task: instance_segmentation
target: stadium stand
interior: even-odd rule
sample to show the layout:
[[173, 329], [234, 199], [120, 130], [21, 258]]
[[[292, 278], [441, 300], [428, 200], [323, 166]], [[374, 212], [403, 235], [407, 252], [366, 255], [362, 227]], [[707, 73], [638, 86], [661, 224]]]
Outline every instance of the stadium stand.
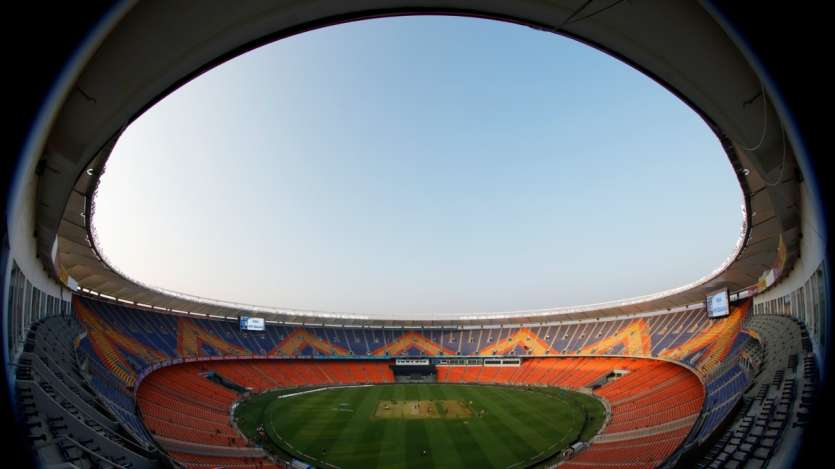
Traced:
[[[533, 359], [515, 369], [515, 378], [504, 368], [508, 381], [497, 381], [494, 376], [500, 369], [480, 366], [466, 367], [440, 367], [438, 371], [446, 377], [454, 375], [457, 368], [466, 368], [467, 373], [460, 382], [558, 386], [577, 389], [587, 388], [616, 369], [628, 372], [626, 376], [609, 381], [596, 389], [595, 393], [611, 402], [611, 420], [600, 438], [602, 459], [628, 464], [638, 461], [645, 462], [646, 452], [639, 452], [638, 460], [627, 445], [646, 443], [648, 438], [655, 442], [651, 463], [656, 464], [662, 461], [682, 442], [701, 407], [704, 389], [695, 374], [684, 367], [667, 362], [643, 359], [582, 357], [572, 358], [554, 358]], [[244, 448], [246, 442], [229, 422], [229, 408], [237, 397], [234, 392], [205, 378], [211, 372], [233, 379], [237, 384], [256, 391], [267, 389], [260, 373], [252, 371], [256, 367], [264, 373], [277, 378], [299, 374], [303, 370], [310, 370], [304, 381], [307, 385], [351, 384], [371, 382], [393, 382], [393, 378], [385, 363], [341, 361], [335, 362], [319, 362], [311, 360], [272, 360], [253, 362], [242, 360], [187, 363], [163, 368], [152, 373], [143, 380], [138, 393], [139, 407], [146, 424], [164, 448], [182, 463], [196, 459], [181, 459], [182, 454], [196, 455], [206, 462], [214, 454], [225, 454], [217, 462], [231, 459], [236, 450], [228, 447]], [[598, 446], [596, 441], [576, 462], [596, 461]], [[381, 381], [370, 380], [361, 371], [375, 369], [385, 378]], [[549, 371], [547, 380], [543, 381], [542, 376], [529, 373], [529, 369]], [[345, 378], [337, 381], [330, 377], [325, 369]]]
[[[70, 462], [79, 467], [158, 467], [162, 460], [188, 468], [235, 467], [285, 467], [245, 439], [230, 420], [230, 409], [242, 396], [271, 389], [344, 384], [395, 382], [390, 356], [446, 356], [445, 338], [472, 339], [476, 358], [525, 351], [519, 366], [437, 366], [438, 382], [563, 387], [592, 393], [605, 401], [610, 414], [604, 427], [587, 448], [560, 466], [652, 467], [672, 463], [691, 449], [707, 443], [699, 467], [759, 467], [782, 456], [781, 443], [799, 436], [818, 377], [808, 336], [797, 320], [783, 316], [747, 316], [750, 301], [737, 304], [729, 318], [708, 321], [702, 309], [580, 327], [576, 325], [442, 333], [419, 330], [400, 333], [370, 329], [269, 327], [263, 332], [241, 332], [236, 322], [172, 316], [75, 296], [72, 316], [51, 317], [33, 325], [17, 371], [20, 409], [43, 461]], [[528, 355], [533, 348], [518, 345], [554, 341], [553, 354]], [[381, 345], [362, 348], [368, 355], [352, 357], [350, 342]], [[497, 349], [497, 340], [509, 344]]]
[[73, 349], [73, 340], [82, 332], [78, 323], [69, 317], [51, 317], [33, 324], [16, 371], [19, 414], [29, 432], [28, 437], [44, 464], [70, 463], [79, 468], [115, 468], [119, 467], [146, 468], [156, 467], [157, 454], [154, 446], [148, 445], [117, 423], [125, 417], [113, 414], [87, 383], [83, 370], [78, 366]]
[[[768, 464], [786, 465], [793, 456], [790, 451], [781, 451], [781, 447], [792, 449], [809, 417], [809, 409], [818, 384], [819, 376], [808, 335], [800, 321], [786, 316], [763, 315], [751, 317], [746, 326], [757, 339], [751, 339], [761, 345], [751, 346], [762, 365], [757, 368], [750, 387], [746, 390], [741, 409], [726, 430], [721, 433], [697, 465], [704, 468], [764, 467]], [[702, 438], [707, 438], [711, 430], [701, 432]]]
[[[90, 372], [92, 387], [113, 409], [125, 428], [136, 428], [137, 438], [147, 443], [152, 438], [182, 464], [195, 466], [234, 459], [241, 468], [264, 455], [252, 449], [229, 421], [229, 410], [242, 390], [256, 392], [276, 388], [363, 383], [394, 382], [387, 356], [447, 356], [456, 348], [477, 356], [528, 356], [519, 367], [438, 366], [437, 381], [549, 386], [590, 390], [610, 404], [611, 416], [603, 432], [569, 464], [580, 466], [604, 462], [636, 467], [657, 465], [716, 428], [735, 406], [749, 378], [735, 359], [752, 339], [741, 330], [751, 302], [738, 303], [729, 317], [710, 321], [701, 309], [631, 319], [526, 328], [487, 329], [476, 331], [402, 331], [343, 328], [268, 326], [264, 332], [241, 331], [237, 322], [167, 315], [78, 296], [73, 301], [75, 314], [86, 329], [77, 342], [78, 355]], [[646, 446], [642, 452], [629, 449], [632, 443]]]
[[[235, 401], [250, 391], [258, 392], [281, 387], [395, 382], [386, 362], [341, 361], [329, 363], [312, 360], [268, 360], [262, 361], [230, 360], [186, 363], [163, 368], [155, 371], [144, 379], [137, 394], [138, 408], [146, 425], [166, 452], [186, 467], [202, 467], [207, 464], [241, 467], [282, 467], [271, 463], [261, 466], [265, 454], [259, 450], [253, 451], [246, 440], [230, 422], [230, 410]], [[212, 375], [224, 377], [226, 382], [244, 391], [240, 394], [207, 378]]]
[[[155, 467], [163, 460], [186, 467], [284, 467], [244, 439], [230, 420], [230, 408], [245, 394], [279, 388], [366, 383], [390, 383], [396, 380], [390, 366], [391, 356], [448, 356], [456, 343], [476, 357], [523, 356], [520, 366], [437, 366], [438, 382], [552, 386], [591, 392], [607, 402], [609, 420], [590, 446], [562, 465], [569, 467], [653, 467], [674, 461], [689, 449], [702, 444], [733, 415], [733, 430], [712, 446], [712, 455], [734, 467], [733, 462], [761, 462], [776, 455], [785, 429], [802, 426], [805, 416], [801, 406], [788, 418], [788, 408], [800, 404], [798, 389], [809, 397], [815, 380], [798, 378], [793, 371], [801, 363], [815, 365], [810, 356], [800, 356], [804, 342], [802, 330], [792, 318], [748, 317], [749, 301], [736, 304], [730, 317], [708, 321], [702, 309], [632, 319], [527, 328], [486, 329], [477, 331], [400, 331], [342, 328], [268, 326], [264, 332], [242, 332], [236, 322], [167, 315], [78, 296], [73, 299], [73, 315], [44, 319], [33, 327], [18, 369], [18, 388], [31, 430], [45, 461], [73, 461], [80, 467]], [[789, 338], [787, 324], [797, 329]], [[733, 413], [742, 406], [746, 417]]]
[[[406, 356], [465, 355], [469, 356], [574, 354], [579, 355], [619, 355], [660, 357], [683, 362], [708, 372], [718, 365], [736, 338], [751, 302], [743, 302], [729, 318], [711, 321], [707, 319], [703, 308], [626, 320], [595, 321], [590, 323], [517, 328], [444, 331], [405, 331], [362, 328], [291, 327], [283, 325], [269, 325], [264, 332], [241, 332], [235, 320], [214, 320], [163, 314], [77, 296], [74, 300], [74, 310], [90, 332], [91, 346], [100, 348], [105, 362], [130, 375], [150, 364], [176, 358], [218, 356]], [[468, 343], [456, 353], [451, 344]], [[344, 339], [349, 336], [354, 337], [353, 341]]]
[[[104, 259], [91, 224], [98, 178], [125, 125], [188, 78], [275, 35], [303, 30], [335, 20], [364, 19], [369, 12], [400, 10], [382, 2], [299, 2], [265, 9], [260, 2], [244, 2], [237, 8], [195, 8], [192, 3], [138, 2], [68, 8], [72, 22], [57, 5], [32, 7], [31, 23], [54, 39], [47, 48], [11, 47], [36, 57], [40, 72], [23, 74], [14, 96], [35, 103], [12, 113], [24, 138], [11, 139], [19, 158], [7, 158], [10, 189], [0, 256], [4, 261], [4, 338], [6, 377], [21, 431], [45, 467], [281, 467], [250, 454], [250, 447], [202, 445], [204, 453], [172, 444], [159, 451], [157, 430], [215, 420], [238, 386], [254, 390], [388, 378], [387, 368], [360, 365], [390, 356], [523, 356], [521, 367], [449, 367], [442, 372], [446, 381], [587, 387], [620, 409], [593, 444], [564, 465], [578, 467], [631, 467], [672, 466], [680, 457], [687, 467], [788, 467], [802, 431], [814, 421], [803, 437], [809, 466], [815, 456], [829, 457], [825, 438], [831, 422], [823, 408], [810, 409], [831, 375], [818, 370], [831, 356], [831, 288], [825, 224], [831, 192], [822, 180], [825, 158], [811, 111], [821, 108], [814, 74], [795, 73], [809, 62], [804, 55], [784, 53], [822, 43], [824, 15], [808, 15], [807, 10], [710, 2], [613, 2], [610, 6], [579, 2], [494, 2], [486, 6], [430, 2], [429, 9], [502, 18], [569, 35], [617, 56], [655, 79], [693, 108], [716, 134], [741, 184], [745, 221], [736, 258], [707, 281], [699, 281], [681, 295], [663, 296], [649, 308], [624, 301], [617, 314], [654, 310], [698, 298], [704, 288], [725, 285], [735, 295], [753, 298], [756, 317], [748, 317], [745, 302], [727, 319], [707, 320], [703, 309], [601, 320], [590, 310], [578, 321], [512, 327], [489, 319], [490, 328], [409, 330], [383, 329], [346, 319], [346, 327], [268, 325], [265, 333], [241, 333], [232, 321], [174, 314], [182, 310], [234, 316], [243, 307], [173, 295], [132, 282]], [[701, 380], [702, 406], [698, 413], [673, 408], [695, 423], [666, 431], [651, 418], [676, 419], [655, 409], [649, 395], [689, 396], [691, 377]], [[172, 417], [169, 407], [157, 414], [158, 428], [152, 425], [154, 401], [187, 403], [204, 414]], [[631, 383], [644, 366], [667, 374], [667, 381]], [[183, 372], [195, 389], [152, 385]], [[322, 316], [302, 319], [278, 313], [275, 319], [325, 322]], [[14, 59], [8, 69], [30, 69], [29, 62]], [[70, 318], [71, 292], [97, 295], [95, 299], [75, 297]], [[606, 371], [614, 365], [630, 368], [624, 376]], [[138, 301], [169, 314], [125, 305]], [[370, 360], [365, 362], [312, 360], [334, 357]], [[5, 441], [10, 447], [20, 443], [14, 434]], [[649, 427], [659, 431], [647, 436], [636, 435]], [[147, 417], [135, 400], [150, 406]], [[26, 25], [27, 15], [12, 15]]]
[[[553, 386], [577, 390], [594, 388], [594, 394], [606, 400], [611, 410], [610, 420], [603, 430], [592, 442], [590, 447], [564, 466], [568, 467], [594, 465], [599, 463], [616, 464], [626, 467], [652, 467], [664, 461], [682, 443], [701, 409], [704, 397], [704, 387], [694, 372], [682, 366], [663, 361], [635, 358], [577, 357], [534, 358], [526, 361], [512, 372], [503, 374], [507, 379], [500, 382], [490, 368], [478, 366], [462, 367], [438, 367], [438, 375], [441, 382], [495, 383], [499, 384]], [[615, 378], [615, 370], [624, 375]]]

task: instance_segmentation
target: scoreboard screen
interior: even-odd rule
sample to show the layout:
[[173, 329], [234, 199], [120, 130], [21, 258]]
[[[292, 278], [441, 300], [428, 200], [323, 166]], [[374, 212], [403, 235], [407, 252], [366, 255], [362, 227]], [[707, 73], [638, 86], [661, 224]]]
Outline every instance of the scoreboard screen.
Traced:
[[728, 289], [723, 289], [711, 293], [706, 298], [706, 306], [708, 318], [715, 318], [727, 316], [730, 312]]
[[417, 366], [427, 366], [430, 364], [430, 360], [427, 358], [419, 359], [401, 358], [397, 358], [395, 362], [396, 365]]
[[263, 318], [259, 318], [242, 316], [240, 318], [240, 330], [257, 331], [265, 331], [265, 322]]

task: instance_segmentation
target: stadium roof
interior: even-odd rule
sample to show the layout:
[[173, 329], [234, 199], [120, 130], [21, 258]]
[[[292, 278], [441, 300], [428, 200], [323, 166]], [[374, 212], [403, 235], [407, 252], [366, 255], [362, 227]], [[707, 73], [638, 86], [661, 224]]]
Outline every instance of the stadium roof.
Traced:
[[[659, 310], [702, 302], [706, 292], [721, 288], [739, 291], [755, 285], [774, 266], [777, 274], [788, 272], [798, 254], [800, 216], [796, 163], [764, 84], [714, 18], [697, 3], [665, 2], [651, 5], [624, 3], [610, 10], [618, 14], [578, 10], [584, 2], [533, 2], [528, 4], [457, 1], [408, 3], [398, 8], [395, 3], [374, 0], [358, 3], [335, 2], [284, 7], [268, 2], [252, 2], [233, 10], [209, 7], [215, 3], [173, 5], [163, 2], [144, 2], [118, 10], [100, 29], [101, 45], [90, 56], [55, 120], [45, 145], [38, 189], [37, 236], [40, 257], [52, 275], [87, 290], [135, 304], [171, 311], [228, 316], [247, 314], [295, 322], [357, 324], [377, 323], [399, 325], [414, 323], [444, 325], [545, 322], [557, 319], [581, 319]], [[382, 320], [370, 316], [256, 307], [187, 296], [142, 285], [116, 271], [99, 253], [89, 221], [99, 174], [123, 129], [148, 107], [190, 79], [217, 64], [267, 42], [299, 32], [349, 20], [395, 14], [447, 12], [504, 19], [567, 35], [600, 49], [638, 68], [682, 98], [707, 121], [721, 142], [737, 174], [744, 197], [745, 222], [736, 251], [709, 276], [673, 290], [621, 301], [553, 310], [502, 313], [478, 317], [453, 317], [435, 321]], [[785, 244], [784, 257], [777, 256], [780, 239]], [[156, 31], [152, 41], [145, 32]]]

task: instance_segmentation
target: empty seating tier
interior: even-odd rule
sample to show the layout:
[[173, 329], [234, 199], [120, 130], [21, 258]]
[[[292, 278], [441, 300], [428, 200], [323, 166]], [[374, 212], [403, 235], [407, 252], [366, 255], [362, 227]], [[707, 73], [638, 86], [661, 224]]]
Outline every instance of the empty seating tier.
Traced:
[[[274, 467], [260, 456], [235, 456], [235, 448], [248, 449], [248, 442], [230, 422], [231, 405], [243, 395], [231, 388], [259, 392], [274, 388], [320, 385], [338, 385], [394, 382], [394, 376], [386, 362], [341, 360], [337, 362], [308, 360], [223, 360], [180, 364], [159, 369], [150, 374], [142, 381], [137, 393], [138, 408], [146, 427], [168, 453], [186, 467], [238, 467], [245, 468]], [[212, 377], [223, 379], [221, 383]]]
[[652, 467], [664, 461], [681, 445], [700, 413], [704, 397], [704, 387], [696, 375], [685, 367], [664, 361], [637, 358], [569, 357], [563, 358], [535, 358], [526, 360], [517, 368], [496, 368], [477, 366], [438, 366], [438, 380], [442, 382], [469, 382], [473, 383], [546, 386], [554, 386], [591, 392], [607, 401], [611, 409], [610, 419], [602, 431], [589, 447], [567, 464], [585, 467], [601, 464], [614, 467]]
[[[723, 421], [737, 401], [749, 378], [735, 362], [743, 349], [749, 357], [756, 353], [741, 330], [751, 301], [739, 302], [728, 317], [709, 321], [701, 308], [637, 318], [529, 327], [507, 327], [461, 330], [293, 326], [269, 324], [263, 332], [241, 331], [236, 321], [164, 314], [75, 295], [72, 309], [86, 333], [75, 342], [76, 353], [89, 373], [89, 384], [122, 425], [146, 444], [154, 440], [188, 466], [213, 465], [211, 457], [225, 458], [213, 462], [247, 468], [252, 449], [229, 422], [229, 408], [243, 392], [292, 387], [393, 382], [395, 377], [388, 367], [390, 357], [443, 356], [523, 356], [521, 367], [438, 367], [438, 381], [548, 386], [590, 390], [610, 404], [611, 418], [593, 445], [570, 462], [578, 465], [599, 464], [628, 466], [657, 465], [699, 435], [688, 431], [697, 421], [706, 433]], [[637, 459], [623, 448], [632, 442], [647, 446]], [[709, 415], [701, 415], [703, 404], [711, 409]], [[190, 454], [190, 459], [175, 455]]]

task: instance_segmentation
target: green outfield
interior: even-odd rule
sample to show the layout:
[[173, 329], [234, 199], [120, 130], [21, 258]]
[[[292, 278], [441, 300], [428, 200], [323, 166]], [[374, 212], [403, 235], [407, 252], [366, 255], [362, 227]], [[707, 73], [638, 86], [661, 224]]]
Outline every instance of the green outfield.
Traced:
[[393, 384], [363, 387], [335, 388], [280, 398], [296, 391], [277, 391], [256, 396], [240, 404], [234, 413], [238, 425], [251, 441], [258, 441], [257, 426], [263, 424], [268, 438], [261, 443], [270, 450], [290, 455], [322, 467], [337, 467], [346, 469], [454, 467], [519, 469], [529, 467], [556, 454], [578, 439], [588, 440], [597, 433], [605, 417], [605, 410], [598, 400], [583, 394], [551, 388], [445, 384]]

